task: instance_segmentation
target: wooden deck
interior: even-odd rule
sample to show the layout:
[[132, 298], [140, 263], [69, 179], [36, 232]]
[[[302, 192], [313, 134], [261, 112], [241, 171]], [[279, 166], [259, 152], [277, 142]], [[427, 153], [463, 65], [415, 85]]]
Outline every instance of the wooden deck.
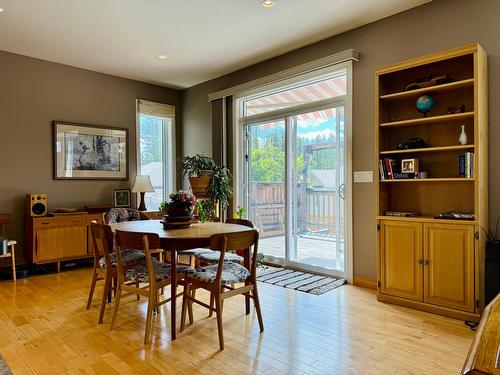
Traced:
[[[305, 236], [297, 238], [297, 256], [295, 261], [306, 264], [319, 267], [331, 269], [344, 269], [343, 243], [341, 243], [341, 254], [340, 259], [336, 259], [335, 247], [337, 242], [331, 237], [317, 238], [310, 236]], [[274, 236], [276, 237], [261, 238], [259, 241], [259, 250], [266, 256], [274, 258], [285, 258], [285, 236]]]

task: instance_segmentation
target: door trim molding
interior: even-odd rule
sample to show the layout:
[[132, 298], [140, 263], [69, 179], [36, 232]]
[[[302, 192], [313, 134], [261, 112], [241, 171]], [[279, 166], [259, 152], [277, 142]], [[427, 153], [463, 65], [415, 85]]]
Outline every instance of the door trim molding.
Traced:
[[274, 83], [328, 67], [342, 63], [355, 61], [359, 61], [360, 53], [352, 48], [347, 50], [330, 55], [290, 68], [278, 72], [270, 75], [266, 76], [225, 89], [208, 94], [208, 102], [225, 97], [234, 95], [270, 84]]

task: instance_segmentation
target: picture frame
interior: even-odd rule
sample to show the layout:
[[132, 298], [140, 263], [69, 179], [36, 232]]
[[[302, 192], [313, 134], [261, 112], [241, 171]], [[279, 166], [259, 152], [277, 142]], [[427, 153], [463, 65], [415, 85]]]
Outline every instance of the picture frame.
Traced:
[[113, 189], [113, 206], [116, 208], [127, 208], [131, 207], [131, 190], [127, 188], [128, 189]]
[[419, 160], [417, 159], [402, 159], [401, 162], [401, 173], [413, 173], [417, 174], [419, 171]]
[[97, 125], [74, 123], [59, 121], [53, 121], [53, 156], [54, 180], [61, 180], [68, 179], [75, 180], [128, 180], [128, 129]]

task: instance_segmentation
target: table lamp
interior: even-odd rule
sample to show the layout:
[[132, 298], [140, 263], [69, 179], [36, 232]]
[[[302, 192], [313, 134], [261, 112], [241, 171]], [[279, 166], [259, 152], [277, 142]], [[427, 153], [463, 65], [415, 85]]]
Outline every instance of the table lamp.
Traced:
[[150, 176], [144, 175], [137, 175], [134, 182], [132, 190], [133, 193], [140, 193], [140, 203], [138, 209], [140, 211], [145, 211], [147, 210], [145, 204], [144, 197], [146, 192], [155, 192], [151, 182]]

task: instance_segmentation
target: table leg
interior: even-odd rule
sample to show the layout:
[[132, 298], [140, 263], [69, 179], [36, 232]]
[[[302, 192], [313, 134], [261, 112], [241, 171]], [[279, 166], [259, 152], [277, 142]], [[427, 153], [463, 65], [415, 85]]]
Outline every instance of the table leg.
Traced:
[[177, 288], [177, 277], [176, 273], [177, 265], [177, 252], [175, 249], [171, 249], [171, 268], [172, 272], [171, 279], [171, 339], [174, 340], [176, 339], [176, 310]]

